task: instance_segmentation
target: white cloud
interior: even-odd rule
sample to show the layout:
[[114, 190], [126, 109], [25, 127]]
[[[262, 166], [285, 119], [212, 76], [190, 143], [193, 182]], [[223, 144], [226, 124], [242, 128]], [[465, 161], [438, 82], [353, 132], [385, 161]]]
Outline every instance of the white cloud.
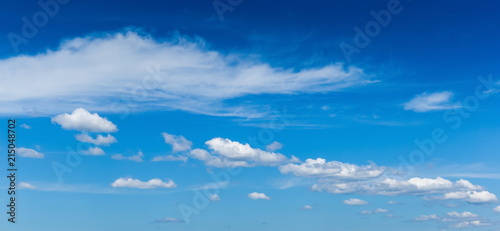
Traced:
[[425, 93], [418, 95], [408, 102], [404, 104], [404, 110], [411, 110], [417, 112], [424, 112], [440, 110], [445, 110], [454, 108], [458, 107], [452, 104], [451, 100], [453, 93], [449, 91], [445, 91], [439, 92], [429, 94]]
[[326, 160], [321, 158], [315, 159], [307, 159], [305, 163], [297, 164], [290, 164], [279, 166], [279, 170], [284, 174], [292, 173], [297, 176], [310, 177], [330, 177], [334, 178], [355, 179], [366, 179], [379, 177], [384, 171], [384, 168], [375, 165], [367, 166], [360, 166], [334, 161], [326, 162]]
[[396, 201], [389, 201], [386, 203], [391, 204], [398, 204], [398, 202]]
[[497, 198], [496, 195], [487, 191], [459, 191], [457, 192], [451, 192], [444, 194], [444, 196], [437, 199], [443, 199], [447, 200], [448, 199], [463, 200], [472, 203], [488, 203], [497, 202]]
[[186, 221], [182, 220], [176, 218], [166, 217], [164, 218], [156, 219], [155, 218], [154, 223], [183, 223]]
[[500, 213], [500, 206], [498, 206], [494, 208], [493, 211], [499, 213]]
[[360, 199], [352, 198], [351, 199], [345, 200], [343, 202], [344, 204], [349, 205], [366, 205], [369, 203], [365, 201]]
[[173, 152], [186, 151], [191, 149], [192, 144], [193, 143], [185, 138], [186, 137], [173, 135], [163, 132], [162, 135], [166, 143], [172, 145], [172, 150]]
[[178, 186], [172, 180], [162, 181], [163, 180], [157, 178], [149, 180], [150, 181], [144, 182], [139, 180], [126, 177], [127, 178], [120, 178], [115, 181], [110, 185], [113, 187], [121, 187], [136, 188], [143, 189], [164, 188], [174, 188]]
[[62, 128], [66, 130], [75, 130], [85, 132], [105, 132], [109, 133], [118, 131], [117, 126], [105, 118], [101, 117], [96, 113], [92, 114], [84, 108], [77, 108], [70, 114], [65, 113], [56, 116], [52, 118], [52, 122], [61, 125]]
[[75, 136], [76, 139], [81, 142], [90, 143], [97, 145], [108, 146], [113, 143], [116, 143], [117, 141], [115, 137], [109, 134], [105, 137], [101, 135], [98, 135], [95, 139], [90, 136], [87, 134], [79, 134]]
[[153, 157], [152, 162], [169, 161], [178, 161], [187, 162], [188, 158], [189, 157], [183, 156], [166, 155], [162, 156], [157, 156]]
[[447, 216], [455, 218], [474, 218], [479, 216], [477, 215], [467, 211], [460, 213], [453, 211], [454, 212], [449, 212], [448, 211]]
[[256, 200], [259, 199], [268, 200], [272, 199], [263, 193], [254, 192], [249, 194], [248, 193], [248, 197], [251, 199]]
[[276, 141], [275, 141], [270, 144], [266, 146], [266, 151], [273, 152], [275, 151], [283, 148], [283, 145], [280, 143]]
[[390, 212], [386, 209], [378, 208], [373, 211], [376, 213], [386, 213]]
[[36, 189], [36, 187], [28, 183], [24, 182], [20, 182], [19, 184], [19, 188], [24, 189]]
[[299, 160], [294, 157], [290, 159], [279, 153], [267, 152], [263, 150], [253, 148], [248, 144], [242, 144], [238, 142], [227, 139], [219, 138], [215, 138], [206, 142], [208, 148], [212, 151], [211, 153], [202, 149], [194, 149], [187, 153], [188, 156], [192, 158], [204, 161], [207, 166], [217, 167], [221, 168], [228, 167], [243, 167], [266, 166], [275, 166], [289, 162], [296, 162]]
[[372, 211], [368, 210], [362, 210], [364, 211], [360, 211], [360, 214], [364, 215], [368, 215], [374, 213]]
[[304, 205], [304, 206], [300, 208], [303, 210], [309, 210], [313, 209], [313, 207], [309, 205]]
[[82, 153], [85, 155], [95, 155], [93, 156], [101, 155], [105, 155], [105, 154], [104, 150], [98, 147], [91, 147], [87, 150], [83, 150]]
[[210, 194], [209, 197], [210, 200], [213, 201], [220, 201], [220, 198], [218, 194]]
[[112, 159], [119, 160], [129, 160], [137, 162], [143, 162], [143, 155], [142, 151], [139, 151], [137, 155], [127, 156], [123, 156], [122, 154], [118, 154], [111, 156]]
[[18, 148], [16, 148], [16, 154], [19, 156], [29, 158], [44, 158], [44, 154], [37, 151], [36, 150], [22, 147]]
[[31, 129], [31, 126], [30, 126], [26, 124], [22, 124], [19, 126], [28, 130]]
[[437, 214], [432, 214], [434, 215], [421, 215], [414, 218], [415, 221], [423, 221], [436, 220], [440, 220], [441, 218], [442, 217], [435, 215]]
[[478, 220], [474, 221], [466, 221], [460, 222], [454, 225], [451, 226], [454, 228], [463, 228], [476, 227], [492, 225], [489, 223], [484, 223]]
[[[93, 111], [105, 112], [114, 112], [121, 111], [120, 105], [110, 105], [110, 102], [118, 102], [118, 97], [129, 110], [176, 109], [208, 114], [248, 116], [242, 106], [225, 106], [222, 101], [247, 95], [313, 93], [333, 92], [371, 83], [361, 69], [353, 67], [346, 67], [341, 63], [300, 70], [286, 69], [279, 67], [273, 67], [269, 64], [237, 54], [226, 54], [204, 48], [202, 39], [191, 41], [181, 36], [177, 36], [169, 41], [153, 39], [150, 35], [140, 35], [135, 32], [126, 32], [97, 36], [82, 37], [66, 40], [57, 49], [34, 55], [22, 55], [0, 60], [0, 69], [4, 70], [4, 78], [0, 78], [0, 91], [5, 95], [0, 102], [0, 113], [23, 113], [24, 108], [43, 108], [46, 113], [60, 113], [78, 107], [85, 107]], [[149, 71], [147, 67], [157, 66], [154, 71]]]

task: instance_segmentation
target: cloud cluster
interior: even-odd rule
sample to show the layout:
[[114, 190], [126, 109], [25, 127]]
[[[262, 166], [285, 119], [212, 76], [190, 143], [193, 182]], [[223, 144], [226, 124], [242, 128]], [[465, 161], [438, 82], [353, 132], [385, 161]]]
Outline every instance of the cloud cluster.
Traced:
[[194, 149], [187, 153], [188, 156], [192, 158], [204, 161], [207, 166], [217, 167], [221, 168], [228, 167], [243, 167], [266, 166], [275, 166], [290, 162], [295, 162], [299, 161], [295, 157], [289, 158], [279, 153], [269, 152], [259, 149], [253, 148], [248, 144], [244, 144], [227, 139], [219, 138], [213, 138], [205, 143], [211, 151], [211, 152], [201, 149]]
[[297, 176], [308, 177], [330, 177], [344, 179], [367, 179], [379, 177], [384, 171], [384, 168], [375, 165], [367, 166], [360, 166], [334, 161], [326, 162], [326, 160], [321, 158], [315, 159], [307, 159], [305, 163], [297, 164], [289, 164], [280, 166], [279, 169], [281, 173], [286, 174], [291, 173]]
[[435, 214], [429, 215], [423, 215], [417, 216], [412, 220], [416, 222], [434, 221], [438, 221], [447, 224], [449, 228], [458, 228], [456, 229], [462, 228], [475, 227], [492, 225], [487, 219], [483, 218], [476, 214], [467, 211], [461, 212], [452, 211], [454, 212], [449, 212], [442, 216], [439, 216]]
[[143, 189], [164, 188], [173, 188], [177, 187], [173, 180], [168, 180], [165, 182], [160, 179], [157, 178], [144, 182], [137, 179], [130, 178], [126, 177], [127, 178], [120, 178], [114, 181], [111, 185], [113, 187], [121, 187], [134, 188]]

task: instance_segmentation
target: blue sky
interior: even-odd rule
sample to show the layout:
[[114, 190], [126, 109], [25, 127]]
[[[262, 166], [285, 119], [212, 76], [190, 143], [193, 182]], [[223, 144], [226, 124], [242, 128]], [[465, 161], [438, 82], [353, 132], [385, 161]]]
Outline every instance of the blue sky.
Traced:
[[[1, 230], [118, 230], [319, 230], [500, 230], [499, 181], [500, 88], [498, 3], [494, 1], [471, 2], [395, 1], [213, 1], [113, 1], [44, 0], [26, 2], [4, 1], [0, 9], [2, 41], [0, 45], [0, 118], [17, 120], [18, 211], [16, 224], [8, 224], [4, 209], [0, 225]], [[0, 178], [1, 204], [7, 204], [7, 179]], [[2, 172], [7, 175], [5, 162]], [[0, 150], [6, 153], [6, 144]]]

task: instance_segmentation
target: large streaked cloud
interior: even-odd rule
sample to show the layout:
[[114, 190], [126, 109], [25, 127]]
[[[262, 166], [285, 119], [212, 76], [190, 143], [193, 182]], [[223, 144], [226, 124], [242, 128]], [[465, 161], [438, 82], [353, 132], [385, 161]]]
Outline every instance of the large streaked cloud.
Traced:
[[162, 180], [157, 178], [144, 182], [137, 179], [130, 178], [126, 177], [127, 178], [120, 178], [114, 181], [111, 185], [113, 187], [122, 187], [133, 188], [144, 189], [163, 188], [173, 188], [177, 187], [173, 180], [162, 181]]
[[185, 138], [186, 137], [174, 135], [163, 132], [162, 135], [164, 139], [165, 143], [172, 145], [172, 152], [177, 152], [190, 150], [193, 143]]
[[107, 134], [107, 136], [98, 135], [96, 138], [93, 138], [87, 134], [79, 134], [75, 136], [76, 139], [81, 142], [90, 143], [97, 145], [108, 146], [113, 143], [116, 143], [117, 141], [115, 137], [109, 134]]
[[[179, 36], [166, 40], [155, 39], [150, 36], [131, 31], [97, 36], [79, 37], [66, 40], [55, 50], [50, 50], [34, 55], [21, 55], [0, 60], [0, 68], [5, 75], [0, 80], [0, 91], [2, 95], [0, 102], [0, 113], [14, 113], [25, 114], [27, 108], [34, 108], [44, 114], [55, 114], [81, 107], [100, 112], [116, 112], [132, 110], [177, 109], [208, 114], [249, 116], [244, 106], [226, 105], [222, 101], [248, 95], [277, 94], [317, 93], [338, 91], [371, 83], [361, 69], [354, 67], [346, 67], [341, 63], [333, 63], [329, 65], [297, 70], [274, 67], [255, 58], [246, 58], [238, 54], [224, 54], [218, 51], [207, 49], [201, 39], [189, 39]], [[110, 104], [123, 101], [123, 105]]]
[[104, 132], [109, 133], [118, 131], [117, 126], [107, 119], [100, 116], [96, 113], [91, 113], [83, 108], [77, 108], [70, 114], [66, 113], [58, 115], [52, 118], [52, 122], [61, 125], [62, 128], [66, 130], [75, 130], [85, 132]]
[[326, 160], [321, 158], [315, 159], [307, 159], [305, 163], [297, 164], [289, 164], [280, 166], [279, 169], [283, 174], [287, 174], [291, 173], [297, 176], [308, 177], [328, 177], [344, 179], [366, 179], [379, 177], [384, 171], [384, 168], [378, 167], [374, 164], [370, 166], [360, 166], [334, 161], [326, 162]]
[[440, 110], [445, 110], [450, 109], [458, 107], [452, 103], [451, 100], [453, 93], [449, 91], [442, 91], [444, 92], [428, 93], [424, 93], [417, 95], [410, 101], [404, 104], [404, 110], [411, 110], [417, 112], [424, 112]]
[[16, 148], [17, 155], [22, 157], [31, 158], [44, 158], [44, 154], [37, 151], [36, 150], [22, 147], [18, 148]]
[[375, 195], [395, 196], [402, 195], [425, 195], [442, 194], [442, 196], [429, 197], [429, 199], [446, 200], [461, 200], [472, 203], [488, 203], [497, 202], [496, 195], [484, 190], [481, 186], [471, 184], [469, 181], [462, 179], [454, 182], [439, 177], [435, 178], [421, 178], [415, 177], [407, 180], [400, 180], [389, 178], [383, 178], [367, 181], [329, 182], [324, 182], [313, 185], [311, 190], [318, 191], [322, 191], [335, 194], [352, 194]]
[[291, 162], [298, 162], [298, 159], [294, 157], [290, 158], [290, 159], [283, 155], [278, 153], [270, 152], [255, 148], [253, 148], [248, 144], [244, 144], [227, 139], [220, 138], [214, 138], [206, 142], [206, 144], [211, 151], [211, 152], [201, 149], [194, 149], [187, 153], [188, 156], [192, 158], [204, 161], [207, 166], [217, 167], [221, 168], [228, 167], [243, 167], [266, 166], [275, 166]]

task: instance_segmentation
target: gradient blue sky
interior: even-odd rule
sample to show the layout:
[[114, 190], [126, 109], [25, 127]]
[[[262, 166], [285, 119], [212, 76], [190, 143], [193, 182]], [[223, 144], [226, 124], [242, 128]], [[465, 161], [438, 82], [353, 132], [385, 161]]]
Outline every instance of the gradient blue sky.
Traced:
[[[456, 2], [412, 1], [228, 1], [42, 1], [52, 3], [49, 16], [36, 1], [2, 1], [0, 9], [2, 41], [0, 45], [0, 118], [17, 118], [19, 183], [17, 224], [7, 224], [5, 210], [1, 210], [0, 230], [98, 231], [167, 230], [291, 230], [500, 230], [499, 184], [500, 92], [499, 4], [494, 1], [460, 1]], [[373, 35], [356, 52], [346, 56], [341, 47], [360, 45], [357, 27], [366, 34], [366, 25]], [[7, 204], [6, 179], [0, 177], [0, 204]], [[384, 27], [376, 21], [372, 12], [391, 16]], [[42, 20], [33, 32], [26, 34], [26, 21]], [[214, 2], [229, 9], [220, 16], [214, 6]], [[418, 142], [433, 148], [426, 156]], [[214, 175], [227, 177], [220, 181], [214, 179]]]

